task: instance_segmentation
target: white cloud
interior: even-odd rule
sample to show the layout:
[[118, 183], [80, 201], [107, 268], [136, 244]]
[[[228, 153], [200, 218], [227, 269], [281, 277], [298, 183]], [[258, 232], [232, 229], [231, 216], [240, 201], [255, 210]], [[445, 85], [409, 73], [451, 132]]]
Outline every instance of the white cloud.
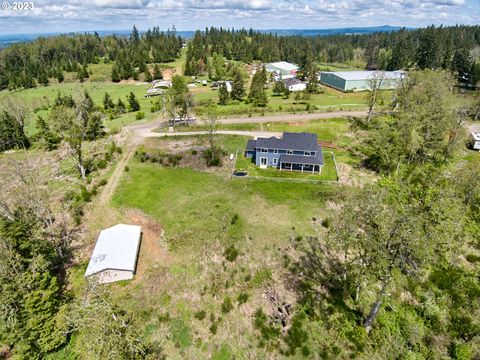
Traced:
[[62, 1], [46, 0], [35, 0], [35, 10], [27, 12], [0, 11], [0, 33], [7, 33], [22, 31], [29, 32], [94, 30], [129, 29], [135, 24], [141, 29], [153, 26], [159, 26], [165, 29], [175, 24], [178, 29], [202, 29], [208, 26], [269, 28], [317, 28], [371, 26], [387, 24], [401, 26], [425, 26], [431, 24], [477, 23], [480, 18], [480, 8], [475, 4], [478, 0], [311, 0], [66, 0]]

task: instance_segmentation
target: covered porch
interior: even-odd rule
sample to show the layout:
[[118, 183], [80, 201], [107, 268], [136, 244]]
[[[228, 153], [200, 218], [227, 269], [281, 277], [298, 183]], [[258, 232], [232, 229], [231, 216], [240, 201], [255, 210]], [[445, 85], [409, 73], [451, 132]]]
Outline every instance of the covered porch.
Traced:
[[299, 156], [286, 155], [282, 155], [279, 160], [279, 169], [285, 171], [293, 171], [306, 172], [314, 174], [316, 173], [320, 174], [322, 169], [322, 165], [323, 165], [317, 157]]

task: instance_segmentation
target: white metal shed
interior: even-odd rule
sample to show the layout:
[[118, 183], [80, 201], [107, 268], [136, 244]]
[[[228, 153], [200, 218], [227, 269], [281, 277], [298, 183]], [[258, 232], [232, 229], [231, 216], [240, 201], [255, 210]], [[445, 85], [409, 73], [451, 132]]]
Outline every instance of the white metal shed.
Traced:
[[100, 283], [108, 283], [123, 280], [132, 279], [135, 273], [138, 255], [141, 239], [141, 227], [136, 225], [119, 224], [101, 231], [98, 238], [87, 268], [84, 277], [95, 276]]

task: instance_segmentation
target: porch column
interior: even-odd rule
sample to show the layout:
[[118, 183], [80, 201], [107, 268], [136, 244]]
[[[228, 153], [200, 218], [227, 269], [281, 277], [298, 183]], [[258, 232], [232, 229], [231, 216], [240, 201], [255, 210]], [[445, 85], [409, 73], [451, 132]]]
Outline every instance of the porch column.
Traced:
[[304, 164], [301, 164], [301, 171], [303, 174], [304, 170]]
[[312, 165], [312, 174], [314, 174], [315, 170], [315, 165]]
[[282, 169], [282, 164], [284, 163], [280, 162], [280, 172]]

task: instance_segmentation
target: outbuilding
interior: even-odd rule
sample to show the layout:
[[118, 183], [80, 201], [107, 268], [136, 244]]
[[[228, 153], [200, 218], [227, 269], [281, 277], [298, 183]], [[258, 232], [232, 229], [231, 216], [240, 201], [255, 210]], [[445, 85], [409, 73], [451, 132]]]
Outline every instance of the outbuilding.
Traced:
[[470, 135], [470, 144], [473, 150], [480, 150], [480, 132], [472, 131]]
[[99, 235], [87, 268], [85, 273], [85, 277], [95, 277], [98, 282], [103, 283], [109, 283], [121, 280], [127, 280], [132, 279], [135, 273], [141, 240], [141, 227], [136, 225], [117, 224], [115, 226], [102, 230]]
[[275, 74], [274, 75], [275, 80], [291, 78], [295, 77], [297, 72], [299, 68], [297, 65], [283, 61], [278, 62], [270, 63], [269, 63], [265, 65], [265, 68], [267, 72]]
[[286, 88], [291, 92], [293, 92], [302, 91], [306, 89], [307, 83], [303, 82], [297, 78], [288, 78], [283, 80], [284, 83]]
[[381, 89], [394, 89], [400, 85], [406, 74], [405, 71], [356, 71], [334, 72], [321, 72], [320, 77], [320, 82], [323, 84], [344, 92], [349, 91], [359, 91], [370, 90], [371, 83], [372, 79], [381, 79]]

